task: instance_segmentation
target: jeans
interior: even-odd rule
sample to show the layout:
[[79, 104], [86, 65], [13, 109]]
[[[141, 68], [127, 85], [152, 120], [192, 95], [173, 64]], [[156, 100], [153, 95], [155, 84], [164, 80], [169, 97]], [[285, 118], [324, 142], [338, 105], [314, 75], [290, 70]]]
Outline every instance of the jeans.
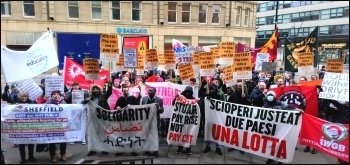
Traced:
[[[206, 143], [206, 147], [210, 147], [211, 141], [207, 140]], [[214, 143], [216, 144], [216, 148], [220, 148], [220, 145], [218, 143]]]

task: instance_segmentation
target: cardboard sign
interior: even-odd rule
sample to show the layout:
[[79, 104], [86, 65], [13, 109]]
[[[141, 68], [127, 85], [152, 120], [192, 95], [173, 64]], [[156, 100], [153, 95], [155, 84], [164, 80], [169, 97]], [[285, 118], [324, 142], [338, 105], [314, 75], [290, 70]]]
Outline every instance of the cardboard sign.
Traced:
[[85, 79], [92, 80], [100, 80], [99, 62], [99, 60], [97, 59], [87, 58], [89, 59], [84, 59], [83, 62], [83, 66], [85, 74]]
[[17, 89], [20, 91], [27, 91], [29, 96], [29, 99], [34, 100], [35, 100], [41, 96], [42, 96], [43, 92], [43, 91], [32, 78], [30, 79], [28, 79], [23, 82], [22, 83], [18, 85]]
[[344, 60], [342, 59], [328, 59], [326, 65], [326, 70], [327, 72], [342, 73], [343, 71]]
[[166, 70], [165, 69], [165, 58], [164, 54], [158, 54], [158, 64], [159, 64], [158, 68]]
[[272, 62], [263, 62], [262, 65], [262, 71], [264, 72], [271, 73], [276, 70], [277, 64], [278, 63]]
[[303, 53], [298, 53], [298, 71], [303, 72], [301, 73], [306, 72], [312, 71], [313, 67], [314, 59], [314, 53], [312, 52], [301, 52]]
[[72, 91], [72, 104], [82, 104], [80, 103], [84, 100], [84, 96], [85, 92], [84, 90], [78, 90], [76, 91]]
[[100, 60], [113, 61], [117, 61], [119, 60], [119, 56], [118, 39], [118, 35], [110, 34], [101, 34], [100, 45]]
[[52, 91], [57, 90], [58, 90], [63, 93], [64, 91], [64, 77], [62, 76], [46, 76], [45, 79], [45, 96], [51, 97], [51, 95]]
[[233, 65], [231, 65], [223, 67], [224, 78], [226, 86], [230, 86], [234, 85], [233, 72]]
[[199, 67], [199, 63], [200, 59], [199, 56], [200, 58], [200, 53], [204, 53], [206, 51], [195, 51], [193, 54], [193, 69], [195, 70], [199, 70], [200, 68]]
[[210, 51], [214, 58], [214, 62], [215, 64], [219, 64], [220, 60], [219, 62], [220, 58], [220, 54], [219, 50], [220, 52], [220, 47], [214, 47], [210, 48]]
[[251, 57], [251, 53], [249, 52], [245, 52], [241, 53], [235, 53], [233, 63], [233, 72], [234, 70], [233, 76], [235, 80], [240, 79], [250, 79], [252, 78], [252, 74], [251, 69], [252, 71]]
[[124, 67], [127, 68], [137, 68], [138, 61], [138, 57], [136, 53], [137, 50], [133, 48], [125, 48], [123, 49], [124, 59]]
[[200, 54], [199, 61], [200, 75], [203, 76], [210, 76], [214, 75], [215, 71], [215, 66], [214, 59], [211, 53], [209, 52], [201, 52]]
[[116, 70], [119, 71], [124, 71], [128, 69], [125, 69], [124, 64], [124, 56], [125, 55], [121, 54], [119, 56], [119, 60], [120, 61], [116, 62]]
[[144, 70], [145, 64], [145, 60], [143, 56], [141, 55], [139, 56], [138, 57], [137, 64], [136, 75], [144, 75], [144, 74], [145, 68]]
[[322, 82], [322, 92], [319, 93], [319, 98], [328, 99], [339, 101], [349, 101], [349, 74], [334, 73], [330, 72], [325, 72], [325, 74], [324, 78]]
[[195, 73], [194, 71], [191, 63], [188, 63], [184, 64], [180, 64], [178, 67], [178, 69], [179, 75], [183, 84], [190, 84], [189, 81], [190, 78], [194, 78], [195, 77]]
[[234, 53], [224, 53], [220, 54], [219, 64], [225, 66], [234, 64], [233, 63], [233, 61]]
[[175, 69], [176, 64], [175, 61], [175, 54], [173, 50], [165, 50], [164, 54], [165, 62], [165, 66], [164, 64], [165, 69]]
[[158, 59], [157, 50], [155, 49], [148, 49], [147, 51], [146, 49], [145, 64], [145, 69], [148, 70], [153, 70], [154, 68], [158, 67], [159, 63], [158, 65]]
[[269, 55], [270, 57], [269, 53], [257, 53], [255, 68], [256, 71], [260, 71], [262, 70], [262, 66], [263, 62], [268, 62], [269, 60]]

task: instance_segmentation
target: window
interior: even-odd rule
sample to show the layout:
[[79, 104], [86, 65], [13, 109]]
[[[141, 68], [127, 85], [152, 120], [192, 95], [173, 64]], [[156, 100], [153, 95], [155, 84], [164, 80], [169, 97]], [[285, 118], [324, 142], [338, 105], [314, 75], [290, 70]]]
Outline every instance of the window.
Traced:
[[34, 1], [23, 1], [23, 12], [24, 16], [33, 16], [31, 17], [35, 16], [35, 14]]
[[131, 2], [132, 4], [132, 21], [141, 21], [141, 8], [142, 6], [141, 1], [133, 1]]
[[309, 35], [309, 29], [311, 28], [300, 28], [296, 30], [296, 31], [297, 34], [295, 35], [300, 36], [305, 36]]
[[312, 1], [310, 2], [314, 5], [315, 4], [320, 4], [322, 2], [320, 1]]
[[182, 3], [182, 23], [190, 23], [190, 19], [191, 5], [190, 3]]
[[91, 1], [91, 17], [93, 20], [96, 19], [102, 19], [102, 1]]
[[335, 9], [331, 9], [331, 13], [330, 11], [331, 15], [330, 13], [330, 18], [338, 18], [343, 17], [343, 8], [339, 8]]
[[341, 33], [341, 34], [345, 34], [348, 35], [349, 33], [349, 24], [345, 25], [341, 25], [341, 30], [342, 28]]
[[262, 3], [258, 5], [257, 12], [261, 12], [266, 11], [266, 3]]
[[273, 31], [271, 30], [267, 31], [265, 31], [265, 38], [271, 38]]
[[220, 22], [220, 18], [221, 6], [219, 5], [213, 5], [213, 12], [212, 23], [219, 24]]
[[208, 5], [206, 4], [199, 4], [199, 23], [207, 23], [207, 13]]
[[266, 22], [266, 18], [264, 17], [260, 17], [262, 18], [257, 18], [257, 23], [255, 24], [260, 25], [265, 25]]
[[319, 29], [319, 34], [322, 35], [329, 35], [329, 26], [321, 26]]
[[284, 30], [279, 30], [278, 35], [280, 37], [285, 37], [283, 36], [289, 37], [289, 29], [282, 29]]
[[258, 31], [256, 35], [257, 38], [264, 38], [264, 31]]
[[344, 18], [345, 17], [349, 17], [349, 7], [345, 7], [343, 13]]
[[236, 26], [240, 26], [241, 22], [241, 21], [242, 7], [237, 7], [236, 21]]
[[267, 5], [267, 11], [271, 10], [275, 10], [275, 1], [271, 1], [273, 2], [268, 2]]
[[10, 1], [1, 1], [1, 15], [4, 16], [2, 15], [7, 15], [7, 16], [11, 15], [11, 6]]
[[120, 1], [110, 1], [110, 12], [111, 20], [120, 20]]
[[66, 2], [68, 3], [68, 17], [71, 18], [75, 19], [79, 18], [79, 12], [78, 1], [70, 1]]
[[245, 13], [245, 19], [244, 26], [248, 26], [247, 27], [249, 26], [250, 14], [250, 8], [246, 8]]
[[7, 45], [32, 45], [37, 39], [41, 37], [41, 32], [33, 32], [6, 32], [6, 37]]
[[300, 6], [311, 5], [311, 1], [300, 1]]
[[268, 16], [270, 17], [266, 17], [266, 25], [270, 25], [274, 24], [274, 16]]
[[290, 29], [290, 36], [296, 36], [297, 31], [296, 33], [296, 31], [298, 30], [293, 27], [293, 29]]
[[168, 22], [176, 23], [177, 21], [177, 14], [176, 9], [177, 11], [177, 2], [168, 2]]
[[321, 19], [329, 19], [330, 17], [330, 10], [328, 9], [326, 10], [322, 10], [321, 13]]
[[291, 22], [296, 22], [300, 21], [299, 13], [294, 13], [293, 15], [292, 13]]
[[296, 7], [300, 6], [300, 1], [292, 1], [292, 7]]
[[285, 8], [290, 8], [291, 6], [291, 1], [283, 1], [283, 3], [282, 7]]
[[287, 15], [283, 15], [283, 19], [282, 23], [289, 23], [290, 21], [290, 15], [289, 14]]
[[329, 33], [330, 35], [341, 34], [342, 30], [341, 29], [341, 25], [333, 25], [329, 26]]
[[283, 15], [278, 15], [277, 19], [277, 23], [280, 23], [278, 24], [282, 23], [283, 17]]
[[311, 12], [310, 13], [310, 20], [319, 20], [320, 11], [313, 11]]

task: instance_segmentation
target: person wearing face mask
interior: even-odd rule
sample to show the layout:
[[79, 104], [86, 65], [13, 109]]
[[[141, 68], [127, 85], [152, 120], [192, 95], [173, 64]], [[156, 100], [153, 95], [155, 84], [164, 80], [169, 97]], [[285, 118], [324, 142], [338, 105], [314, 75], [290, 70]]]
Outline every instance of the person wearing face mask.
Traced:
[[[160, 122], [160, 113], [161, 115], [164, 111], [163, 102], [162, 98], [155, 96], [156, 94], [156, 89], [153, 87], [149, 87], [148, 92], [148, 96], [143, 97], [141, 100], [141, 105], [145, 105], [155, 103], [157, 104], [157, 127], [159, 130]], [[154, 151], [153, 156], [154, 156], [157, 158], [159, 157], [159, 155], [158, 151]], [[151, 152], [149, 151], [148, 151], [144, 153], [146, 154], [144, 155], [151, 156], [152, 156]]]
[[[209, 93], [206, 98], [209, 99], [214, 99], [222, 101], [224, 101], [224, 96], [219, 94], [218, 93], [218, 86], [213, 84], [209, 86]], [[207, 152], [211, 151], [211, 141], [207, 140], [209, 141], [206, 141], [206, 147], [203, 151], [203, 153], [207, 153]], [[222, 155], [222, 152], [219, 144], [217, 142], [216, 145], [216, 153], [220, 155]], [[204, 118], [205, 120], [205, 117]]]
[[[263, 104], [263, 108], [277, 109], [286, 110], [295, 110], [297, 109], [293, 107], [288, 105], [281, 102], [276, 99], [276, 93], [273, 91], [268, 91], [266, 94], [266, 98], [265, 102], [266, 101], [264, 105]], [[271, 164], [275, 161], [271, 159], [268, 159], [266, 162], [266, 164]], [[278, 162], [278, 164], [282, 164], [282, 162]]]
[[[193, 88], [191, 86], [187, 86], [181, 94], [182, 95], [187, 99], [196, 99], [193, 96]], [[189, 146], [188, 149], [187, 147], [185, 152], [187, 155], [191, 155], [192, 154], [191, 150], [191, 146]], [[183, 150], [183, 146], [178, 146], [178, 148], [176, 152], [176, 154], [180, 154]], [[172, 104], [174, 106], [178, 96], [178, 94], [173, 101]]]
[[[50, 143], [49, 146], [49, 151], [51, 158], [51, 162], [53, 163], [57, 163], [56, 150], [56, 144], [60, 144], [60, 148], [61, 160], [65, 162], [67, 160], [66, 155], [66, 143]], [[51, 100], [50, 100], [45, 104], [54, 104], [56, 105], [61, 104], [65, 104], [67, 103], [63, 100], [65, 99], [61, 99], [61, 92], [58, 90], [53, 90], [51, 94]]]
[[[104, 94], [102, 87], [96, 84], [91, 85], [89, 93], [89, 97], [82, 102], [82, 104], [86, 104], [90, 101], [92, 101], [96, 104], [105, 109], [110, 109], [107, 99], [111, 96], [112, 92], [112, 87], [111, 78], [110, 78], [107, 85], [107, 90]], [[89, 152], [87, 155], [87, 156], [91, 156], [97, 153], [96, 151], [89, 151]], [[108, 155], [109, 153], [104, 151], [100, 152], [104, 155]]]

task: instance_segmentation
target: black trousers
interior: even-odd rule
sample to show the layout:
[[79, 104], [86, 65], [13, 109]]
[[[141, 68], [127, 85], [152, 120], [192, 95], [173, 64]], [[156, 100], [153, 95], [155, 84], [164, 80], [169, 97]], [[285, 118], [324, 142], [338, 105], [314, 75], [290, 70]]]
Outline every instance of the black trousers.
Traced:
[[[19, 145], [19, 150], [21, 159], [24, 160], [25, 160], [26, 155], [25, 150], [25, 144], [19, 144], [18, 147]], [[28, 146], [28, 151], [29, 159], [33, 158], [34, 148], [34, 144], [27, 144]]]
[[49, 145], [49, 149], [50, 155], [51, 157], [55, 155], [56, 153], [56, 144], [60, 144], [60, 153], [61, 155], [66, 154], [66, 144], [68, 143], [50, 143]]
[[[178, 150], [183, 150], [184, 147], [182, 146], [178, 146]], [[187, 147], [189, 148], [185, 148], [191, 150], [191, 146]]]

